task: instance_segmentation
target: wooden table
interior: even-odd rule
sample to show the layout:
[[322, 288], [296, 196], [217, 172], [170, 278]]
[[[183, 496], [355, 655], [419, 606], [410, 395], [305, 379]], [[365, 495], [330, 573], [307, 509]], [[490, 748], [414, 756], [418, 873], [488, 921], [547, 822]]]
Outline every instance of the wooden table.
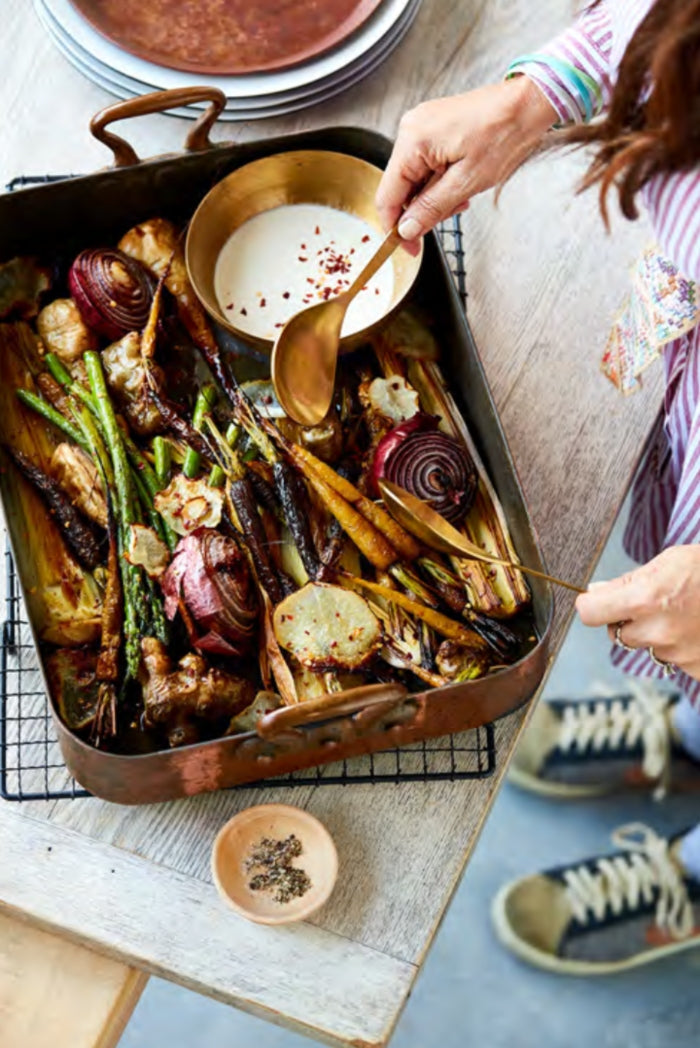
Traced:
[[[497, 791], [526, 714], [521, 711], [497, 724], [498, 772], [492, 779], [471, 782], [275, 791], [274, 798], [304, 806], [324, 820], [338, 843], [342, 871], [332, 901], [312, 923], [276, 931], [249, 925], [224, 908], [212, 886], [208, 862], [216, 829], [238, 809], [274, 796], [264, 790], [220, 794], [132, 810], [94, 800], [0, 804], [0, 908], [142, 971], [154, 973], [335, 1045], [386, 1045]], [[477, 200], [465, 217], [471, 321], [549, 567], [558, 576], [584, 581], [592, 570], [621, 502], [659, 399], [660, 373], [652, 372], [641, 394], [622, 400], [599, 374], [597, 362], [613, 312], [623, 296], [627, 270], [645, 236], [645, 229], [620, 223], [612, 240], [603, 231], [593, 196], [573, 196], [580, 159], [534, 162], [507, 187], [496, 210], [489, 199]], [[339, 99], [286, 119], [221, 127], [217, 137], [243, 140], [307, 127], [359, 124], [393, 135], [401, 112], [425, 97], [455, 92], [500, 76], [512, 56], [535, 45], [567, 22], [570, 0], [428, 0], [401, 48], [377, 73]], [[110, 99], [71, 68], [43, 34], [27, 0], [5, 0], [3, 7], [0, 184], [18, 174], [91, 171], [111, 159], [87, 132], [88, 119]], [[98, 1004], [110, 1019], [99, 1040], [72, 1034], [70, 1048], [116, 1042], [115, 1008], [133, 1003], [139, 987], [123, 963], [98, 974], [99, 963], [72, 946], [61, 956], [61, 942], [42, 937], [39, 954], [56, 958], [52, 971], [74, 979], [76, 1010], [86, 1006], [94, 987], [85, 972], [96, 972]], [[158, 115], [135, 122], [126, 132], [142, 156], [180, 149], [187, 123]], [[6, 985], [0, 989], [0, 1042], [4, 1048], [43, 1048], [42, 1033], [18, 1035], [17, 1000]], [[31, 973], [18, 924], [8, 921], [16, 936], [0, 929], [0, 970], [18, 962]], [[561, 642], [572, 607], [570, 597], [558, 592], [553, 652]], [[46, 1002], [41, 973], [27, 983]]]

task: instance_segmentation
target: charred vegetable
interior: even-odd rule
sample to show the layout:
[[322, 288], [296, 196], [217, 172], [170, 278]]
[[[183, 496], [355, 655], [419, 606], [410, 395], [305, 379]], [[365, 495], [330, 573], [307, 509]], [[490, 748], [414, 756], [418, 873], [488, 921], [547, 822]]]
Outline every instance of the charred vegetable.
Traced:
[[96, 674], [97, 662], [97, 655], [92, 649], [80, 648], [59, 648], [50, 654], [46, 660], [47, 675], [52, 696], [64, 724], [71, 730], [81, 732], [93, 725], [98, 709], [100, 683]]
[[140, 331], [146, 323], [153, 294], [152, 281], [142, 266], [122, 252], [111, 248], [99, 248], [81, 251], [70, 268], [68, 279], [71, 294], [84, 321], [95, 332], [105, 338], [115, 340], [132, 331]]
[[197, 718], [217, 718], [232, 717], [250, 705], [255, 695], [255, 689], [251, 681], [210, 667], [200, 655], [188, 653], [174, 666], [164, 645], [154, 638], [147, 638], [142, 641], [143, 669], [142, 677], [144, 704], [147, 721], [153, 725], [164, 725], [167, 729], [170, 746], [180, 745], [198, 736], [191, 723]]
[[6, 446], [5, 450], [9, 453], [16, 465], [41, 494], [53, 518], [56, 522], [69, 548], [80, 564], [90, 570], [95, 569], [102, 559], [100, 544], [94, 529], [80, 514], [56, 480], [47, 474], [18, 449]]
[[273, 468], [275, 483], [282, 511], [287, 520], [305, 569], [310, 578], [314, 578], [320, 569], [320, 561], [313, 542], [308, 514], [300, 513], [299, 509], [308, 505], [308, 495], [301, 480], [288, 464], [280, 461], [276, 463]]
[[173, 620], [183, 604], [196, 631], [189, 639], [197, 650], [221, 655], [241, 656], [247, 653], [254, 643], [258, 613], [258, 604], [246, 557], [235, 541], [212, 530], [203, 530], [182, 540], [162, 581], [162, 587], [166, 598], [165, 609], [169, 619]]

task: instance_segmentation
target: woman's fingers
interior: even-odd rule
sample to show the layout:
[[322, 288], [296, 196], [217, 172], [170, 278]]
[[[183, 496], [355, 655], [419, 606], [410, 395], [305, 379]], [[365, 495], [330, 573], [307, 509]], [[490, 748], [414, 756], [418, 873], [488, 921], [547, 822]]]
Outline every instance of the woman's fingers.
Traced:
[[423, 235], [439, 223], [457, 212], [469, 198], [469, 189], [466, 163], [460, 162], [447, 168], [446, 172], [436, 174], [409, 204], [399, 223], [398, 232], [404, 239], [413, 240]]
[[378, 189], [375, 202], [383, 226], [387, 231], [393, 227], [407, 204], [416, 192], [435, 171], [416, 146], [412, 135], [400, 132]]
[[613, 580], [596, 584], [576, 599], [576, 608], [584, 625], [595, 627], [614, 623], [625, 622], [639, 615], [643, 599], [635, 571]]

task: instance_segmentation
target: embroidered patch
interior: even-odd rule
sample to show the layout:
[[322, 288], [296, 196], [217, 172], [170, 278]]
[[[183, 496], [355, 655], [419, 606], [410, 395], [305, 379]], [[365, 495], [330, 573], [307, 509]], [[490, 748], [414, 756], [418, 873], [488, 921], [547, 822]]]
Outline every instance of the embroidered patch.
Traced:
[[681, 337], [700, 322], [700, 293], [696, 283], [682, 276], [674, 265], [660, 255], [657, 248], [651, 246], [645, 250], [632, 271], [632, 291], [615, 319], [601, 362], [602, 371], [622, 393], [630, 393], [639, 387], [641, 374], [661, 353], [665, 345]]

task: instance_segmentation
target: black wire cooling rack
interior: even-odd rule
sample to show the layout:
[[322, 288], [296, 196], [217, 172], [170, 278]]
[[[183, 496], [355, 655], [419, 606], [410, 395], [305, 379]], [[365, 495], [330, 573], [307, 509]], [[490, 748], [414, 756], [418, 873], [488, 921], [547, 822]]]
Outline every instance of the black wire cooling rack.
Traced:
[[[6, 611], [0, 643], [0, 794], [5, 800], [20, 801], [85, 797], [90, 795], [78, 785], [65, 767], [53, 726], [51, 713], [12, 557], [9, 551], [5, 554], [6, 584]], [[493, 726], [488, 726], [384, 752], [351, 759], [265, 781], [264, 787], [316, 786], [361, 783], [397, 783], [405, 781], [460, 780], [486, 777], [495, 770], [496, 756]], [[466, 303], [464, 258], [461, 226], [458, 218], [453, 218], [440, 229], [441, 239], [460, 294]], [[7, 189], [56, 180], [56, 175], [14, 179]]]

